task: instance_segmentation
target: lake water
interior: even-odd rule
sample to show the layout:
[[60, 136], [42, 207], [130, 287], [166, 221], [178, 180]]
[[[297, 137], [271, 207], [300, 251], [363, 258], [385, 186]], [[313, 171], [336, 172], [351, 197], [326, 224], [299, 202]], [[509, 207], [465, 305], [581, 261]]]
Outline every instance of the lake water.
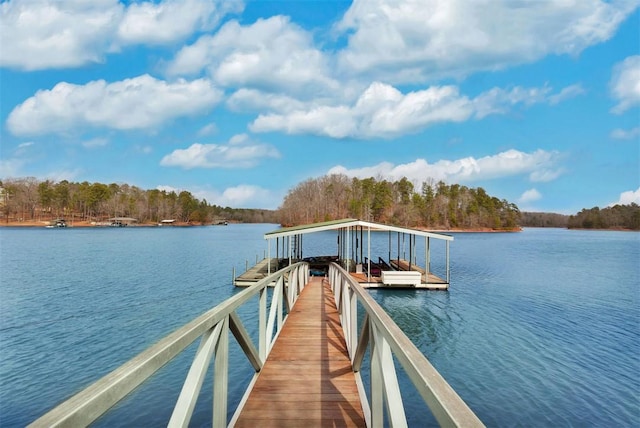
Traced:
[[[373, 295], [487, 426], [566, 426], [625, 427], [640, 426], [640, 233], [525, 229], [521, 234], [456, 234], [451, 247], [451, 287], [449, 291], [399, 290], [370, 290]], [[0, 427], [24, 426], [82, 388], [111, 371], [175, 329], [238, 291], [231, 283], [233, 266], [239, 273], [266, 255], [264, 233], [277, 228], [273, 225], [232, 225], [228, 226], [183, 228], [25, 229], [0, 228]], [[97, 423], [101, 426], [164, 426], [168, 419], [190, 362], [191, 350], [167, 366]], [[411, 426], [429, 426], [435, 423], [401, 376]], [[241, 357], [231, 370], [230, 406], [235, 406], [252, 372], [247, 362]], [[210, 426], [211, 379], [207, 380], [192, 421], [194, 426]], [[334, 254], [335, 234], [323, 234], [305, 241], [305, 257], [312, 245]], [[443, 272], [444, 260], [435, 247], [434, 270]], [[240, 315], [250, 324], [256, 313], [250, 308]], [[240, 352], [232, 345], [232, 358]]]

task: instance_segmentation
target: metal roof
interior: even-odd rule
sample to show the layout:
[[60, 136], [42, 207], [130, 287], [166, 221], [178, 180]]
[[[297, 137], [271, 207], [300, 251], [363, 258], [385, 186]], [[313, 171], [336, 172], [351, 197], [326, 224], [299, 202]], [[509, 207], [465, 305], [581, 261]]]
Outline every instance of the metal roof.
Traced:
[[366, 227], [378, 231], [389, 231], [433, 238], [451, 241], [454, 239], [452, 236], [420, 230], [400, 227], [377, 223], [363, 221], [356, 219], [344, 219], [337, 220], [277, 229], [264, 235], [264, 239], [270, 239], [288, 236], [305, 234], [329, 230], [334, 230], [356, 226]]

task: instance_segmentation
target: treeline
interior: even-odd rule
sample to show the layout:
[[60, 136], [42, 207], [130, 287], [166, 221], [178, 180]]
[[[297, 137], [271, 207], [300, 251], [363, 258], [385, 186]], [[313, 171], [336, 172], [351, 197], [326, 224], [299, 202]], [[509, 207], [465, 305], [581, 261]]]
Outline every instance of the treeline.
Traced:
[[295, 225], [346, 218], [357, 218], [362, 220], [386, 223], [409, 227], [425, 227], [435, 229], [450, 229], [454, 228], [471, 229], [512, 229], [518, 227], [520, 216], [519, 208], [514, 204], [491, 196], [482, 188], [470, 188], [456, 184], [449, 185], [443, 182], [424, 182], [418, 190], [414, 189], [413, 183], [405, 178], [393, 182], [381, 179], [369, 178], [365, 179], [349, 178], [344, 175], [330, 175], [305, 181], [290, 190], [278, 212], [280, 223], [284, 225]]
[[634, 202], [629, 205], [618, 205], [601, 209], [598, 206], [590, 209], [584, 209], [575, 215], [569, 216], [568, 221], [568, 228], [598, 229], [623, 229], [640, 230], [640, 206]]
[[155, 189], [145, 190], [126, 184], [112, 184], [60, 181], [40, 181], [35, 178], [20, 178], [0, 181], [0, 187], [3, 192], [0, 196], [1, 213], [7, 223], [12, 220], [45, 220], [55, 218], [66, 218], [81, 221], [102, 221], [114, 217], [133, 217], [141, 223], [156, 223], [164, 219], [173, 219], [182, 223], [207, 224], [224, 220], [231, 221], [264, 223], [277, 221], [275, 211], [255, 209], [238, 209], [213, 205], [204, 200], [200, 200], [187, 191], [174, 192]]
[[522, 212], [520, 219], [520, 226], [525, 227], [541, 227], [562, 228], [566, 228], [568, 224], [568, 220], [569, 216], [555, 213], [533, 212]]

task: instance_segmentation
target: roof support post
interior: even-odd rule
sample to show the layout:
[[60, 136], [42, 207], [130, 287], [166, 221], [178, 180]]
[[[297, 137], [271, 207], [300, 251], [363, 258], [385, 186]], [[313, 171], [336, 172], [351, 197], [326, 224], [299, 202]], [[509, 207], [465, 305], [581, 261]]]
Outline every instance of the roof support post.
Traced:
[[412, 269], [414, 256], [413, 257], [414, 243], [414, 239], [413, 235], [409, 235], [409, 271], [413, 270]]
[[446, 278], [447, 284], [451, 283], [450, 282], [450, 241], [446, 240]]
[[347, 249], [346, 253], [347, 257], [345, 260], [346, 269], [344, 269], [348, 272], [351, 272], [351, 268], [350, 270], [349, 267], [351, 264], [351, 249], [349, 245], [350, 243], [351, 236], [350, 231], [351, 233], [351, 227], [347, 227], [347, 240], [346, 238], [347, 244]]
[[388, 234], [388, 262], [391, 263], [391, 242], [392, 244], [391, 236], [391, 232], [389, 229]]
[[271, 273], [271, 240], [269, 239], [267, 239], [267, 244], [268, 242], [267, 249], [268, 268], [268, 277]]
[[367, 243], [368, 243], [367, 247], [368, 247], [367, 252], [368, 268], [367, 266], [368, 276], [368, 282], [371, 283], [371, 228], [372, 227], [368, 226]]
[[363, 227], [359, 225], [359, 236], [358, 240], [359, 250], [359, 263], [364, 263], [364, 250], [363, 231]]
[[430, 237], [426, 236], [425, 239], [426, 244], [425, 245], [425, 266], [426, 278], [426, 282], [427, 284], [429, 280], [430, 266]]

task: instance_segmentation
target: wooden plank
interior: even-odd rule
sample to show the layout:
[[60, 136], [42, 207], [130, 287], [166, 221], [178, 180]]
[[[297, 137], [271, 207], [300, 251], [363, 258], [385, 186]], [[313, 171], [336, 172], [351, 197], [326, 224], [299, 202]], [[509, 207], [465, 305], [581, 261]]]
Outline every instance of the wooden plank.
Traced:
[[269, 355], [235, 425], [237, 427], [269, 427], [332, 426], [361, 427], [365, 426], [364, 416], [337, 311], [329, 285], [322, 282], [322, 278], [313, 278], [302, 292]]

